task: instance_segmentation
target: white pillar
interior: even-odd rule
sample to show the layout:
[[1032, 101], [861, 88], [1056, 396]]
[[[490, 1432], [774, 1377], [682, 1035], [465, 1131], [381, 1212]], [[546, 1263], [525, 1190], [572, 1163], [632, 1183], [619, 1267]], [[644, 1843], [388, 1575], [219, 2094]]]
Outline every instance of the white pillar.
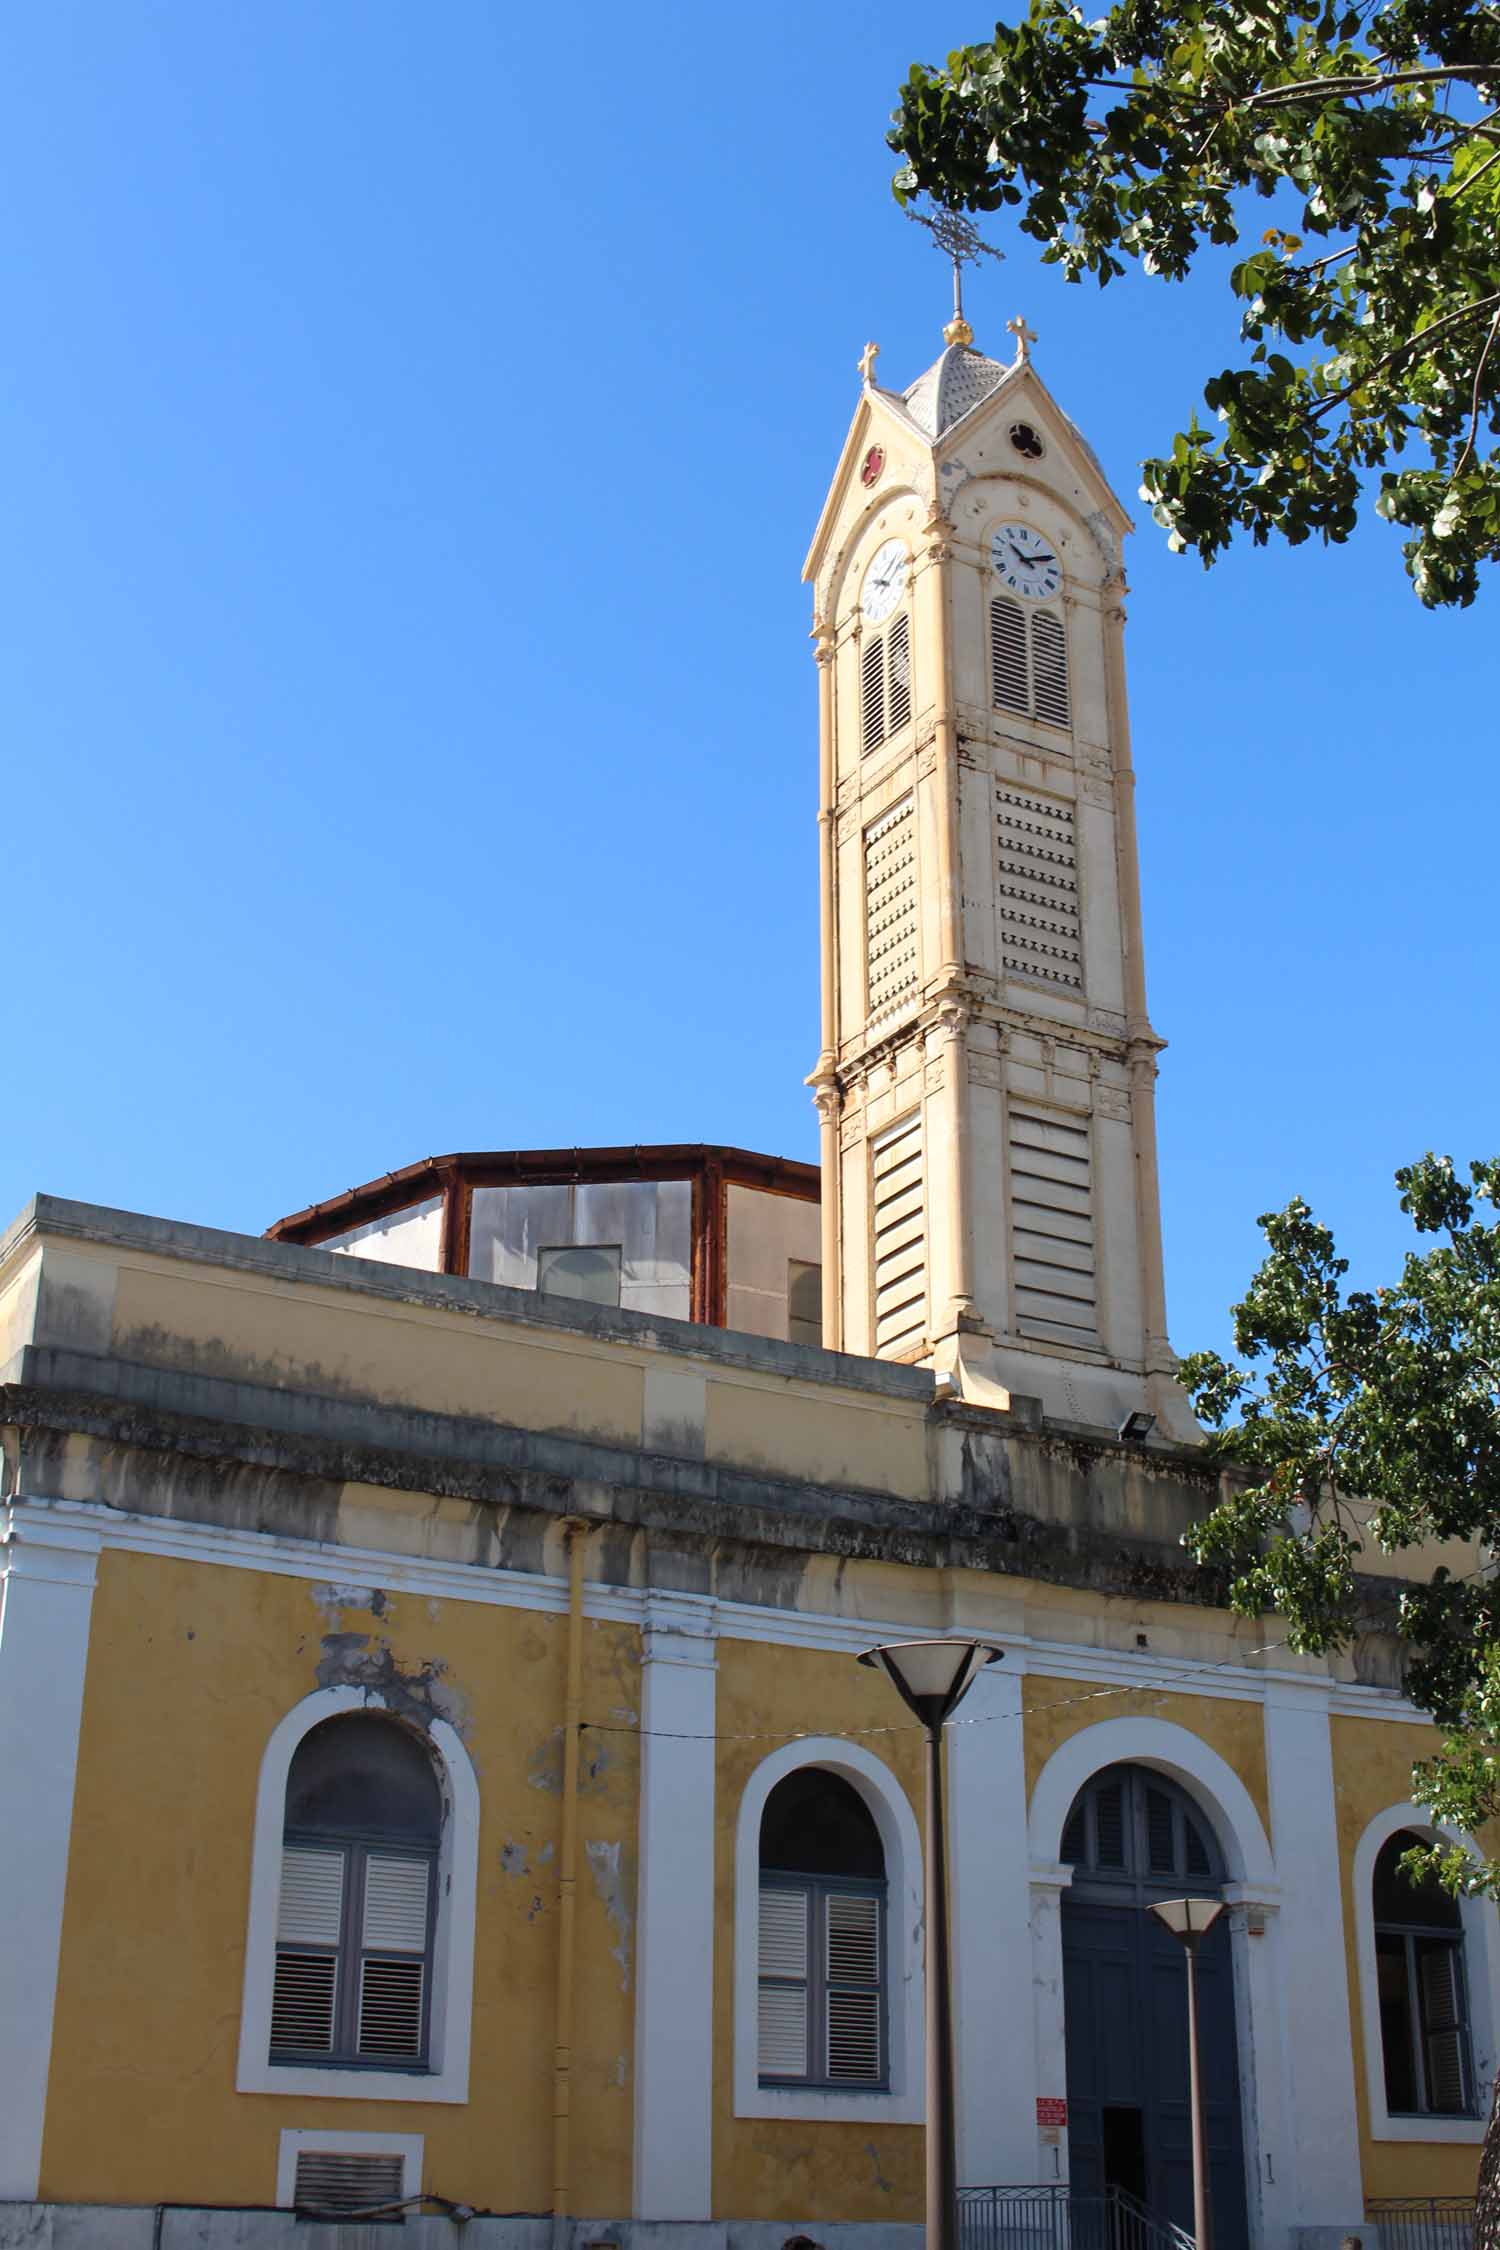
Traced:
[[[1073, 1878], [1071, 1866], [1034, 1864], [1029, 1868], [1031, 1959], [1034, 1993], [1034, 2066], [1038, 2100], [1066, 2100], [1067, 2080], [1061, 1897]], [[1067, 2128], [1048, 2127], [1058, 2138], [1043, 2143], [1041, 2119], [1034, 2117], [1031, 2164], [1021, 2178], [1046, 2184], [1070, 2178]]]
[[980, 1673], [948, 1732], [948, 1783], [951, 1865], [959, 2181], [964, 2186], [1025, 2183], [1036, 2177], [1036, 2081], [1031, 1952], [1027, 1929], [1030, 1902], [1020, 1673], [995, 1665]]
[[1270, 1687], [1265, 1706], [1265, 1732], [1272, 1839], [1281, 1887], [1277, 1964], [1285, 2008], [1289, 2191], [1300, 2226], [1358, 2227], [1363, 2206], [1339, 1852], [1327, 1701], [1317, 1690]]
[[16, 1501], [0, 1515], [0, 1781], [5, 1803], [0, 1819], [0, 1898], [4, 1903], [4, 1939], [0, 1955], [0, 2201], [34, 2201], [38, 2191], [92, 1597], [100, 1542], [97, 1533], [50, 1520], [46, 1507]]
[[706, 2220], [711, 2216], [712, 2171], [714, 1854], [716, 1604], [701, 1597], [651, 1593], [643, 1629], [635, 2066], [635, 2216], [651, 2220]]

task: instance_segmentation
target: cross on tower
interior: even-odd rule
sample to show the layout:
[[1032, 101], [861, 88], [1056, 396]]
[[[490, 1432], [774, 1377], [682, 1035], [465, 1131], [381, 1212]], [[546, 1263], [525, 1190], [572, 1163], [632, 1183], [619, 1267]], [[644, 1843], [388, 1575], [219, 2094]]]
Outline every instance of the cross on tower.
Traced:
[[1030, 359], [1030, 345], [1038, 339], [1036, 333], [1030, 329], [1024, 317], [1019, 315], [1006, 322], [1007, 331], [1017, 338], [1017, 357], [1016, 364], [1028, 364]]
[[880, 352], [880, 346], [874, 342], [867, 342], [857, 364], [865, 387], [873, 387], [875, 364]]
[[908, 208], [907, 216], [926, 228], [939, 248], [952, 262], [954, 315], [943, 331], [947, 343], [967, 345], [972, 344], [973, 332], [964, 315], [962, 301], [962, 268], [986, 255], [999, 259], [1005, 255], [982, 238], [972, 221], [961, 212], [939, 207], [930, 213]]

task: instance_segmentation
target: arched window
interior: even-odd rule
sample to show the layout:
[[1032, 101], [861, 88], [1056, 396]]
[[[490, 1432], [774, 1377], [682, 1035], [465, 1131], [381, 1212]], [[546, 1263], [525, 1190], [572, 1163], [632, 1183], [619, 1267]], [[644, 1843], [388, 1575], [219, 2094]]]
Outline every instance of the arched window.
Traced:
[[271, 2061], [425, 2069], [428, 2061], [436, 1869], [442, 1822], [442, 1801], [432, 1763], [415, 1739], [396, 1720], [364, 1713], [331, 1717], [302, 1737], [287, 1777], [269, 2045]]
[[1060, 617], [1050, 610], [1038, 610], [1009, 596], [995, 596], [990, 602], [990, 657], [993, 706], [1064, 729], [1070, 725], [1070, 699], [1065, 628]]
[[865, 637], [861, 659], [861, 735], [863, 752], [868, 753], [902, 728], [910, 719], [912, 710], [909, 618], [904, 613], [893, 620], [886, 632]]
[[1098, 1884], [1112, 1896], [1127, 1890], [1163, 1895], [1175, 1891], [1215, 1893], [1223, 1883], [1223, 1868], [1212, 1832], [1196, 1806], [1175, 1783], [1147, 1768], [1121, 1765], [1109, 1768], [1091, 1780], [1076, 1798], [1064, 1828], [1060, 1857], [1075, 1868], [1072, 1892], [1076, 1897]]
[[1461, 1913], [1458, 1901], [1433, 1879], [1415, 1885], [1399, 1867], [1402, 1855], [1428, 1841], [1411, 1830], [1401, 1830], [1387, 1839], [1376, 1860], [1372, 1886], [1380, 2028], [1387, 2107], [1392, 2114], [1466, 2116], [1473, 2112], [1473, 2072]]
[[887, 2080], [884, 1991], [886, 1871], [879, 1830], [864, 1800], [848, 1781], [817, 1766], [797, 1769], [775, 1785], [766, 1801], [760, 1827], [758, 2062], [761, 2085], [880, 2088]]

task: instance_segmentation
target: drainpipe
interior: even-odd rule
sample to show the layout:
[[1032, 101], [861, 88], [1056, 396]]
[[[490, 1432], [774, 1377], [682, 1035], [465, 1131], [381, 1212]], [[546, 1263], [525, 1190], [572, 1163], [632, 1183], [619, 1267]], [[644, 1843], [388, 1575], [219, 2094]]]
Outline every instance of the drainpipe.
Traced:
[[553, 2235], [555, 2250], [562, 2250], [571, 2203], [572, 2109], [572, 2060], [576, 1943], [576, 1873], [578, 1838], [578, 1796], [583, 1664], [583, 1595], [586, 1525], [570, 1520], [563, 1529], [569, 1569], [569, 1594], [563, 1734], [563, 1780], [559, 1875], [559, 1930], [557, 1963], [553, 2125]]

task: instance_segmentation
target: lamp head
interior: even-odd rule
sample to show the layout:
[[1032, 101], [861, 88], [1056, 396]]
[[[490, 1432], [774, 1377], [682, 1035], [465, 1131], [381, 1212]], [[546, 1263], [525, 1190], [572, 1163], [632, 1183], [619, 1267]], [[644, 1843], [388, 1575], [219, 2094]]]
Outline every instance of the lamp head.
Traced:
[[1186, 1898], [1152, 1903], [1151, 1911], [1185, 1944], [1192, 1948], [1223, 1911], [1223, 1902], [1200, 1897]]
[[929, 1731], [937, 1732], [952, 1714], [981, 1669], [1003, 1656], [1003, 1650], [991, 1642], [965, 1637], [886, 1644], [862, 1652], [858, 1662], [884, 1671], [910, 1710]]

